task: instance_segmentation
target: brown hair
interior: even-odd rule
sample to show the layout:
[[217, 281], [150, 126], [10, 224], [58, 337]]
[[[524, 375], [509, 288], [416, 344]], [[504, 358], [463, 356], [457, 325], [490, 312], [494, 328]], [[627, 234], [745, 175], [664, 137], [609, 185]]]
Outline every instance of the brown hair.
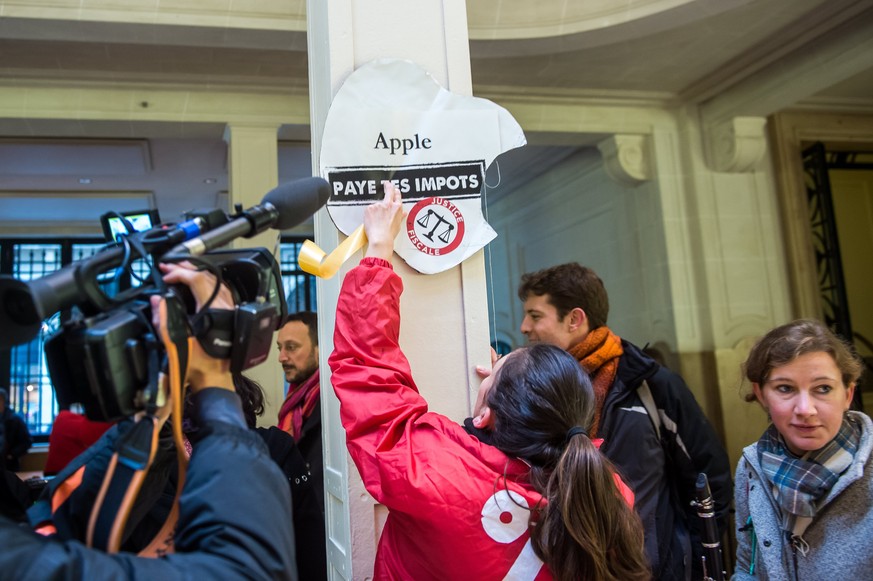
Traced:
[[[234, 373], [232, 377], [234, 388], [240, 399], [243, 415], [247, 425], [250, 428], [255, 428], [257, 423], [257, 417], [263, 415], [265, 398], [263, 389], [259, 383], [241, 373]], [[184, 407], [186, 417], [191, 411], [191, 397], [193, 394], [190, 390], [186, 393]]]
[[556, 308], [559, 318], [563, 319], [573, 308], [581, 308], [587, 316], [590, 330], [606, 325], [609, 309], [609, 300], [603, 282], [593, 270], [576, 263], [566, 263], [522, 275], [518, 293], [519, 298], [524, 301], [532, 294], [539, 296], [548, 295], [549, 302]]
[[262, 388], [258, 382], [240, 373], [233, 374], [233, 381], [235, 389], [240, 398], [245, 419], [249, 428], [256, 428], [257, 417], [264, 413], [264, 393]]
[[317, 314], [312, 311], [300, 311], [288, 314], [282, 323], [282, 327], [291, 322], [296, 321], [302, 322], [307, 328], [312, 345], [316, 347], [318, 346], [318, 323]]
[[[744, 375], [751, 382], [762, 386], [768, 379], [773, 369], [789, 363], [798, 357], [809, 353], [822, 352], [829, 354], [834, 360], [841, 374], [844, 386], [848, 387], [857, 381], [863, 369], [862, 362], [855, 353], [853, 348], [838, 337], [820, 321], [809, 319], [799, 319], [772, 329], [753, 346], [747, 359], [742, 367]], [[750, 403], [756, 400], [754, 393], [745, 393], [744, 399]]]
[[547, 499], [547, 504], [532, 515], [531, 540], [535, 553], [547, 564], [556, 580], [624, 581], [649, 580], [652, 576], [644, 553], [643, 528], [640, 519], [623, 498], [616, 484], [613, 466], [584, 433], [567, 437], [570, 429], [576, 427], [589, 428], [593, 415], [594, 397], [590, 381], [575, 359], [562, 349], [542, 343], [512, 351], [494, 378], [494, 385], [488, 395], [488, 404], [494, 416], [494, 445], [508, 455], [522, 458], [531, 465], [531, 483]]

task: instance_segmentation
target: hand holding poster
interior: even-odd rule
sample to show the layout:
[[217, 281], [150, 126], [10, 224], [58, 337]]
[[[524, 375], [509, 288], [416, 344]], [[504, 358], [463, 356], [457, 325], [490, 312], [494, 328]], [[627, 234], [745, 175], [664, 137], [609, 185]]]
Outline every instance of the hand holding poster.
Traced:
[[425, 274], [437, 273], [457, 265], [487, 244], [496, 234], [483, 217], [481, 203], [486, 168], [500, 153], [526, 144], [520, 127], [506, 110], [487, 100], [455, 95], [440, 87], [423, 69], [408, 61], [383, 59], [364, 65], [349, 76], [333, 101], [325, 126], [321, 155], [321, 175], [330, 182], [332, 190], [327, 206], [330, 215], [339, 230], [350, 236], [361, 226], [364, 207], [383, 197], [382, 180], [390, 180], [400, 189], [408, 216], [406, 226], [395, 242], [395, 250], [411, 267]]

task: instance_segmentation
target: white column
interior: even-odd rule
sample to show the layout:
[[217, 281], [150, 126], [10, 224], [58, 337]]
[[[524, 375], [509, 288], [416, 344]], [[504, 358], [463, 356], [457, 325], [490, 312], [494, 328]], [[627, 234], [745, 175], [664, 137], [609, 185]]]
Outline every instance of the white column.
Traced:
[[[457, 94], [472, 94], [465, 3], [461, 0], [311, 0], [307, 3], [313, 163], [317, 173], [323, 127], [331, 99], [347, 76], [359, 66], [379, 57], [406, 58], [427, 69], [440, 84]], [[395, 255], [394, 266], [405, 282], [401, 344], [410, 360], [417, 383], [433, 409], [460, 421], [469, 413], [473, 390], [478, 386], [473, 367], [488, 362], [488, 321], [484, 256], [482, 251], [459, 266], [438, 275], [419, 275]], [[335, 320], [335, 307], [342, 276], [360, 259], [354, 256], [334, 279], [320, 282], [318, 290], [320, 346], [325, 428], [326, 492], [329, 560], [332, 579], [366, 579], [372, 577], [376, 543], [384, 508], [376, 506], [364, 489], [354, 466], [349, 462], [335, 398], [329, 383], [326, 360], [332, 349], [332, 336]], [[339, 241], [339, 234], [325, 211], [316, 216], [316, 241], [324, 250], [333, 250]]]
[[[278, 184], [278, 145], [277, 138], [278, 124], [269, 122], [252, 124], [233, 123], [228, 125], [225, 131], [225, 139], [228, 144], [228, 158], [229, 210], [237, 203], [247, 208], [260, 203], [266, 193]], [[273, 352], [263, 364], [245, 371], [245, 375], [258, 382], [265, 391], [265, 413], [259, 420], [259, 425], [268, 426], [275, 425], [284, 394], [283, 376]], [[278, 231], [270, 229], [252, 238], [237, 239], [232, 245], [236, 248], [264, 247], [277, 254]]]

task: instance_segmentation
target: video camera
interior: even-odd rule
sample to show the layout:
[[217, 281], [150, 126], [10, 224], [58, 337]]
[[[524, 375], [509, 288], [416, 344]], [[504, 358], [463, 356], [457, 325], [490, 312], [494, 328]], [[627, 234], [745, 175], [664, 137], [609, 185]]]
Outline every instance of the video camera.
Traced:
[[[214, 250], [239, 237], [251, 237], [271, 227], [280, 230], [290, 228], [315, 213], [326, 202], [331, 192], [326, 180], [311, 177], [279, 186], [265, 196], [261, 204], [243, 211], [239, 205], [232, 216], [216, 209], [189, 213], [183, 223], [160, 225], [141, 232], [132, 231], [91, 257], [76, 262], [42, 278], [26, 282], [0, 275], [0, 350], [35, 339], [44, 320], [56, 312], [75, 308], [76, 312], [45, 343], [46, 360], [60, 407], [80, 402], [90, 420], [113, 420], [139, 412], [152, 400], [163, 347], [151, 322], [150, 296], [160, 294], [168, 298], [168, 307], [185, 314], [188, 335], [195, 335], [206, 353], [217, 358], [230, 359], [232, 372], [238, 372], [263, 362], [270, 350], [273, 333], [281, 323], [287, 311], [279, 267], [271, 253], [263, 248], [236, 250]], [[208, 308], [212, 298], [195, 315], [193, 298], [186, 287], [166, 288], [156, 264], [187, 261], [217, 277], [214, 298], [223, 282], [230, 290], [236, 306], [233, 311]], [[142, 260], [149, 270], [149, 277], [139, 285], [110, 296], [101, 288], [101, 280], [128, 272], [135, 260]]]

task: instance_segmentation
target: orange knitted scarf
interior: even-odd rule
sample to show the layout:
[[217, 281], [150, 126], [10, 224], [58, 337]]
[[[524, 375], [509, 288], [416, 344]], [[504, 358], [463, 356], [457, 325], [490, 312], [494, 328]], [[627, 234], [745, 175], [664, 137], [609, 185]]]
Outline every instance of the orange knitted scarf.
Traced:
[[595, 408], [593, 422], [589, 431], [592, 438], [597, 436], [603, 406], [606, 396], [614, 381], [618, 366], [619, 358], [623, 352], [621, 344], [621, 339], [606, 326], [602, 326], [590, 331], [583, 341], [569, 349], [569, 353], [577, 359], [584, 370], [591, 378], [595, 397]]

